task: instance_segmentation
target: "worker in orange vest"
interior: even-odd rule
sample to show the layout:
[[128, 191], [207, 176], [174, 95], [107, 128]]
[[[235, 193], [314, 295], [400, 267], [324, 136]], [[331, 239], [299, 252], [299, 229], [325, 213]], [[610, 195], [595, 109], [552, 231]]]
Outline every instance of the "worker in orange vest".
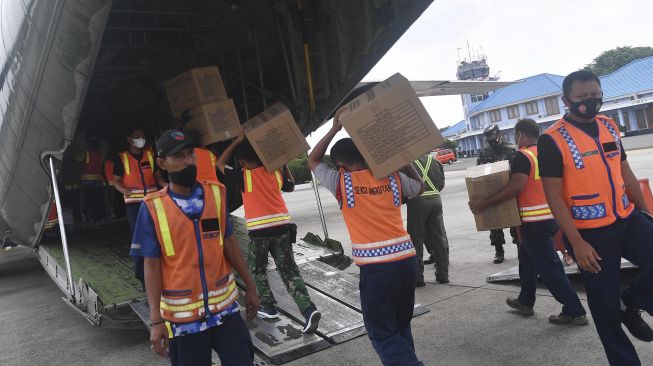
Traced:
[[[582, 70], [569, 74], [563, 81], [563, 100], [570, 112], [544, 132], [538, 143], [538, 160], [543, 184], [549, 206], [564, 234], [565, 243], [580, 268], [586, 287], [588, 302], [596, 328], [611, 365], [641, 365], [635, 349], [622, 328], [622, 323], [634, 337], [647, 342], [653, 341], [653, 331], [639, 313], [644, 310], [653, 316], [653, 218], [644, 212], [648, 210], [637, 179], [630, 167], [622, 143], [618, 126], [612, 119], [598, 114], [601, 107], [603, 94], [599, 78], [590, 71]], [[639, 267], [640, 275], [620, 294], [620, 266], [622, 257]]]
[[129, 146], [127, 150], [120, 152], [114, 159], [113, 168], [114, 182], [114, 186], [116, 190], [123, 194], [126, 209], [126, 213], [130, 228], [133, 233], [137, 215], [142, 201], [146, 194], [159, 190], [155, 174], [155, 155], [151, 148], [147, 147], [143, 129], [135, 129], [128, 135], [127, 139]]
[[556, 324], [566, 324], [585, 325], [589, 323], [585, 310], [564, 271], [563, 265], [554, 247], [553, 235], [558, 228], [546, 200], [537, 163], [537, 142], [540, 132], [537, 123], [531, 119], [522, 119], [514, 126], [515, 142], [519, 148], [511, 165], [511, 181], [491, 197], [475, 199], [469, 202], [470, 209], [476, 214], [482, 212], [487, 208], [516, 197], [520, 213], [522, 224], [519, 229], [521, 236], [519, 247], [519, 270], [521, 282], [521, 290], [518, 298], [509, 298], [505, 301], [512, 308], [527, 316], [533, 315], [538, 276], [540, 277], [556, 300], [563, 305], [561, 314], [549, 316], [549, 322]]
[[[239, 293], [232, 270], [236, 271], [249, 289], [254, 289], [255, 285], [244, 262], [227, 213], [225, 187], [216, 181], [197, 182], [194, 148], [195, 143], [178, 130], [168, 130], [158, 140], [158, 165], [168, 173], [170, 184], [162, 190], [148, 194], [141, 206], [131, 249], [131, 255], [145, 258], [145, 279], [152, 326], [150, 341], [155, 352], [164, 357], [169, 355], [172, 365], [208, 366], [212, 364], [211, 351], [217, 351], [223, 365], [253, 365], [253, 347], [248, 330], [239, 313], [238, 297]], [[246, 293], [246, 313], [250, 320], [254, 318], [259, 304], [256, 291], [251, 290]]]
[[403, 223], [401, 208], [402, 196], [411, 197], [420, 195], [424, 189], [421, 179], [411, 165], [382, 179], [376, 179], [368, 168], [361, 154], [351, 139], [343, 139], [335, 143], [331, 150], [331, 159], [340, 169], [332, 169], [322, 160], [331, 141], [342, 127], [339, 121], [340, 109], [334, 117], [332, 128], [314, 148], [308, 158], [308, 164], [322, 186], [334, 194], [340, 204], [342, 214], [352, 241], [352, 255], [360, 270], [360, 295], [364, 323], [373, 346], [384, 365], [423, 365], [416, 357], [410, 324], [413, 314], [417, 269], [416, 252]]
[[[114, 188], [118, 191], [123, 194], [125, 205], [126, 215], [130, 228], [131, 235], [133, 236], [136, 221], [141, 203], [146, 194], [158, 191], [159, 188], [155, 174], [155, 160], [156, 156], [150, 147], [145, 145], [147, 143], [143, 130], [136, 128], [127, 136], [127, 141], [129, 145], [128, 149], [119, 153], [114, 159], [114, 168], [113, 172], [114, 178]], [[134, 266], [135, 276], [143, 283], [143, 258], [134, 258]]]
[[80, 184], [82, 188], [83, 206], [83, 211], [86, 221], [92, 225], [102, 222], [105, 217], [105, 202], [103, 190], [104, 181], [103, 174], [103, 156], [100, 150], [101, 144], [97, 138], [89, 138], [87, 142], [87, 147], [78, 158], [82, 165]]
[[276, 307], [276, 301], [269, 286], [267, 274], [268, 256], [271, 255], [288, 292], [305, 318], [303, 333], [314, 332], [318, 327], [321, 314], [311, 300], [304, 281], [295, 262], [292, 247], [296, 240], [296, 226], [293, 224], [281, 192], [292, 192], [294, 188], [294, 180], [287, 166], [280, 170], [268, 172], [242, 131], [225, 150], [218, 161], [217, 166], [224, 175], [226, 163], [237, 148], [236, 156], [242, 168], [243, 183], [241, 187], [246, 223], [250, 240], [248, 251], [248, 266], [254, 277], [262, 306], [257, 315], [263, 318], [273, 319], [279, 317]]

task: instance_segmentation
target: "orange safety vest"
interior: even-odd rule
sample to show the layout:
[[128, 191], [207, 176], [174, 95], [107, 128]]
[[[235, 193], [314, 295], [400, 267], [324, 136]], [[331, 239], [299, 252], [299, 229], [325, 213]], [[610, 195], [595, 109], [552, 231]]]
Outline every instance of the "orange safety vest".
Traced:
[[[621, 171], [621, 142], [618, 128], [614, 121], [604, 116], [600, 115], [595, 118], [600, 135], [595, 139], [585, 133], [563, 118], [550, 127], [545, 133], [551, 136], [557, 145], [563, 157], [563, 182], [562, 193], [577, 228], [586, 229], [605, 227], [615, 222], [617, 218], [625, 218], [633, 212], [634, 206], [628, 199]], [[605, 145], [613, 145], [609, 151], [605, 151]]]
[[84, 161], [83, 159], [81, 175], [80, 177], [82, 181], [94, 181], [101, 182], [103, 181], [102, 170], [102, 154], [98, 151], [90, 150], [86, 150], [83, 155]]
[[125, 204], [141, 202], [147, 193], [153, 192], [158, 190], [157, 184], [154, 174], [154, 155], [151, 149], [145, 148], [143, 152], [141, 160], [137, 161], [128, 151], [124, 151], [119, 154], [124, 168], [124, 174], [122, 178], [122, 183], [125, 188], [130, 189], [132, 193], [130, 197], [124, 197]]
[[105, 160], [104, 165], [104, 170], [105, 178], [107, 182], [108, 185], [113, 186], [114, 184], [113, 172], [114, 164], [112, 160]]
[[554, 218], [547, 202], [539, 172], [539, 164], [537, 158], [538, 154], [536, 145], [519, 150], [528, 158], [531, 167], [527, 183], [522, 192], [518, 195], [517, 200], [518, 205], [522, 222], [535, 222], [554, 219]]
[[369, 169], [359, 171], [347, 172], [342, 169], [340, 173], [338, 197], [342, 214], [352, 241], [352, 256], [358, 266], [364, 265], [397, 261], [417, 255], [404, 225], [401, 212], [401, 185], [399, 174], [395, 173], [381, 180], [376, 179]]
[[161, 261], [162, 289], [160, 308], [162, 318], [173, 323], [185, 323], [197, 321], [211, 315], [218, 314], [232, 305], [239, 296], [231, 266], [224, 254], [224, 230], [226, 226], [225, 189], [223, 185], [213, 182], [202, 182], [205, 197], [203, 213], [200, 219], [190, 220], [167, 193], [167, 188], [147, 195], [144, 201], [153, 220], [157, 237], [162, 249]]
[[215, 154], [209, 150], [204, 148], [195, 148], [194, 152], [196, 156], [197, 178], [195, 178], [199, 181], [207, 181], [218, 182], [217, 174], [216, 169], [217, 158]]
[[247, 230], [253, 231], [292, 223], [287, 207], [281, 193], [281, 189], [283, 185], [283, 178], [281, 172], [277, 170], [273, 173], [267, 172], [263, 166], [255, 169], [243, 169], [244, 181], [243, 194], [242, 194]]

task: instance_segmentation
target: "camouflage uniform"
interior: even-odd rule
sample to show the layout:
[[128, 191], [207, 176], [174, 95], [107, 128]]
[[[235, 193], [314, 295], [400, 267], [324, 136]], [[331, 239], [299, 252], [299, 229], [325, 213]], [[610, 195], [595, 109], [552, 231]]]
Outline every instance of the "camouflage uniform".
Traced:
[[277, 270], [287, 290], [303, 314], [309, 307], [314, 306], [309, 296], [305, 283], [301, 276], [293, 255], [290, 232], [286, 231], [281, 234], [269, 236], [250, 236], [250, 240], [248, 248], [248, 266], [255, 281], [260, 299], [261, 305], [264, 308], [276, 307], [276, 301], [270, 288], [267, 275], [268, 253], [271, 254], [276, 265]]
[[[492, 124], [484, 130], [484, 135], [487, 141], [501, 141], [497, 144], [487, 146], [480, 151], [477, 161], [477, 165], [497, 162], [507, 160], [512, 163], [516, 150], [513, 145], [506, 142], [503, 138], [497, 125], [496, 124]], [[495, 263], [503, 262], [503, 244], [505, 244], [504, 230], [498, 229], [490, 231], [490, 244], [495, 247], [496, 254]], [[514, 243], [517, 243], [516, 228], [510, 228], [510, 232]]]

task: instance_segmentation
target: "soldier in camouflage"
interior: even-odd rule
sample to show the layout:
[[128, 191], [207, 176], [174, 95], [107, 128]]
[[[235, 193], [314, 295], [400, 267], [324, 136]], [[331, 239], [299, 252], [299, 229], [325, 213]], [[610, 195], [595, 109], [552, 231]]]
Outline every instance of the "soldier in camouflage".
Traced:
[[[508, 143], [504, 138], [497, 124], [491, 123], [484, 131], [484, 137], [489, 146], [482, 149], [477, 160], [477, 165], [492, 163], [505, 160], [512, 161], [516, 151], [513, 145]], [[495, 247], [495, 256], [493, 261], [496, 265], [504, 261], [504, 253], [503, 244], [505, 244], [504, 232], [500, 229], [490, 231], [490, 244]], [[510, 228], [510, 233], [513, 238], [513, 242], [517, 243], [515, 228]]]

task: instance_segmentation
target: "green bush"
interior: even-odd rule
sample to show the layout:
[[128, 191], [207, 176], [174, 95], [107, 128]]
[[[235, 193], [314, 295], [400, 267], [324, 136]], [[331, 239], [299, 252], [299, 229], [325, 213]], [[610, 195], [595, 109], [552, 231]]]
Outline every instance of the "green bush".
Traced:
[[[300, 157], [295, 159], [288, 163], [289, 170], [290, 170], [297, 184], [307, 183], [311, 181], [312, 179], [311, 173], [307, 163], [308, 156], [305, 154]], [[323, 160], [324, 162], [333, 167], [330, 157], [326, 155]]]

